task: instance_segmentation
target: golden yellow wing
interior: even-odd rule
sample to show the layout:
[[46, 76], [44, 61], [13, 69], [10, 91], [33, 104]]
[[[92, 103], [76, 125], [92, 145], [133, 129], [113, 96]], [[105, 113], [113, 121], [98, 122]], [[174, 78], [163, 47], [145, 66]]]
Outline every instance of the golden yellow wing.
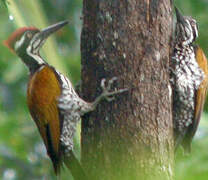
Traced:
[[56, 174], [59, 169], [60, 163], [60, 134], [62, 121], [60, 117], [57, 105], [57, 100], [61, 93], [61, 88], [60, 83], [56, 75], [54, 69], [46, 65], [38, 71], [34, 73], [31, 77], [28, 85], [27, 96], [27, 101], [28, 105], [31, 115], [35, 122], [43, 139], [45, 145], [47, 149], [48, 154], [52, 160]]
[[197, 90], [196, 95], [195, 104], [196, 102], [195, 111], [195, 120], [196, 122], [194, 126], [196, 126], [195, 129], [194, 134], [195, 132], [197, 127], [201, 116], [202, 110], [203, 112], [204, 105], [206, 98], [208, 83], [208, 70], [207, 59], [202, 49], [198, 46], [197, 45], [195, 50], [196, 54], [196, 58], [199, 66], [203, 71], [205, 76], [204, 79], [200, 85], [199, 89]]

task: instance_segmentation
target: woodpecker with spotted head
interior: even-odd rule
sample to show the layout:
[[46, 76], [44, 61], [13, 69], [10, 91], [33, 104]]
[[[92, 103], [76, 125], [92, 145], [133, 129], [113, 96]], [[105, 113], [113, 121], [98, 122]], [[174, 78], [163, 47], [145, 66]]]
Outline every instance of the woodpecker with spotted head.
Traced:
[[174, 127], [175, 147], [175, 151], [181, 144], [187, 154], [191, 149], [191, 143], [194, 136], [197, 130], [201, 115], [204, 105], [207, 91], [208, 83], [208, 71], [207, 60], [203, 51], [199, 46], [193, 44], [198, 36], [198, 26], [196, 20], [191, 17], [187, 16], [182, 16], [178, 9], [176, 7], [176, 16], [177, 18], [175, 34], [175, 43], [173, 55], [171, 64], [172, 74], [172, 81], [171, 81], [173, 92], [173, 117]]
[[[37, 126], [46, 148], [48, 155], [52, 161], [56, 175], [59, 174], [61, 165], [62, 165], [63, 161], [72, 172], [71, 172], [75, 179], [87, 179], [83, 177], [85, 176], [77, 175], [77, 169], [73, 168], [73, 164], [81, 168], [81, 167], [73, 154], [73, 139], [76, 129], [77, 124], [80, 120], [82, 115], [94, 110], [99, 102], [104, 99], [111, 100], [113, 95], [127, 91], [124, 89], [114, 91], [110, 91], [111, 85], [116, 78], [111, 79], [106, 87], [104, 78], [101, 82], [102, 93], [94, 102], [88, 103], [80, 98], [75, 91], [69, 79], [55, 69], [44, 61], [39, 52], [46, 39], [52, 34], [67, 24], [68, 24], [67, 20], [53, 25], [41, 31], [34, 27], [26, 27], [18, 29], [5, 41], [5, 45], [18, 55], [30, 71], [30, 76], [27, 91], [27, 102], [31, 115]], [[70, 160], [74, 162], [69, 163]], [[80, 174], [79, 168], [78, 170]]]

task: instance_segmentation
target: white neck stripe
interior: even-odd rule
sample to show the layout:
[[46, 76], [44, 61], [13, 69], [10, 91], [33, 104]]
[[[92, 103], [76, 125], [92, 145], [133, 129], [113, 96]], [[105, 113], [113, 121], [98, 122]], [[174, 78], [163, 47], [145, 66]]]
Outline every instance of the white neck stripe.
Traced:
[[34, 60], [36, 60], [39, 65], [44, 64], [45, 64], [44, 60], [38, 55], [37, 54], [33, 54], [31, 51], [32, 47], [31, 49], [31, 44], [26, 50], [28, 55], [34, 58]]

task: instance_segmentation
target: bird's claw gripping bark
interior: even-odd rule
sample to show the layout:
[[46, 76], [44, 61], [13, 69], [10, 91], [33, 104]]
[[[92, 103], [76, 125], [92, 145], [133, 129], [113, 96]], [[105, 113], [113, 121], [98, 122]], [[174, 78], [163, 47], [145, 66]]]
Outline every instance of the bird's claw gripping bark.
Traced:
[[118, 90], [117, 89], [113, 91], [110, 91], [111, 89], [112, 84], [117, 80], [117, 77], [113, 77], [113, 78], [109, 80], [107, 85], [105, 85], [106, 80], [105, 78], [101, 80], [101, 87], [103, 92], [102, 93], [103, 99], [104, 97], [107, 101], [111, 101], [115, 99], [116, 98], [112, 97], [113, 95], [125, 92], [126, 91], [128, 91], [127, 87], [126, 89], [122, 89]]

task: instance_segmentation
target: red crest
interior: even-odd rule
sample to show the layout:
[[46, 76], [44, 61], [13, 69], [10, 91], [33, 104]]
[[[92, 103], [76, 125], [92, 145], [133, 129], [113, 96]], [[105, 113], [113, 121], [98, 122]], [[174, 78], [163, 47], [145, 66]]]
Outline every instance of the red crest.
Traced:
[[7, 40], [3, 41], [3, 44], [7, 47], [13, 52], [14, 52], [14, 43], [22, 36], [25, 31], [32, 30], [39, 30], [35, 27], [24, 27], [20, 28], [15, 31], [11, 34]]

